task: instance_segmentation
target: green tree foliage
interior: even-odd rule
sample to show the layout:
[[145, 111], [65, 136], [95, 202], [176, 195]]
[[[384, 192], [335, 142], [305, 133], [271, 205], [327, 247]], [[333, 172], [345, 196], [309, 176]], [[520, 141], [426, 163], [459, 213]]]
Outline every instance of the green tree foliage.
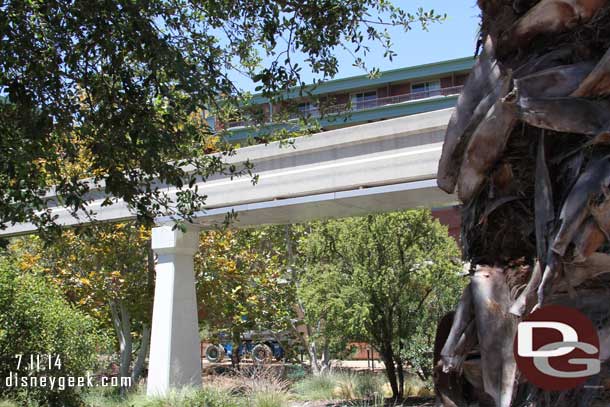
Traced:
[[374, 215], [312, 224], [310, 230], [302, 238], [299, 247], [302, 266], [305, 270], [300, 281], [302, 298], [311, 317], [329, 328], [319, 333], [338, 343], [347, 335], [359, 335], [371, 343], [383, 358], [394, 397], [401, 398], [404, 390], [404, 367], [408, 364], [424, 373], [429, 372], [435, 327], [439, 316], [451, 309], [456, 303], [463, 284], [459, 273], [461, 269], [456, 242], [448, 236], [446, 228], [432, 218], [428, 210], [412, 210], [404, 212]]
[[[378, 41], [386, 50], [386, 57], [395, 56], [384, 24], [403, 26], [406, 31], [415, 23], [427, 24], [442, 19], [437, 14], [419, 9], [413, 16], [395, 7], [387, 0], [329, 0], [314, 2], [282, 0], [178, 0], [120, 1], [8, 0], [0, 3], [0, 195], [0, 224], [30, 221], [42, 227], [53, 224], [53, 216], [44, 209], [55, 204], [45, 197], [45, 190], [53, 184], [62, 204], [85, 217], [93, 188], [122, 199], [136, 211], [141, 221], [150, 221], [160, 213], [174, 212], [187, 217], [200, 208], [206, 197], [187, 187], [220, 171], [249, 171], [223, 166], [222, 155], [204, 156], [211, 131], [204, 121], [192, 119], [216, 108], [220, 97], [226, 106], [238, 106], [243, 97], [233, 84], [231, 72], [240, 71], [255, 81], [263, 95], [277, 99], [287, 88], [300, 84], [301, 67], [294, 63], [292, 55], [303, 54], [307, 67], [324, 79], [337, 74], [336, 48], [345, 47], [354, 53], [358, 65], [363, 64], [367, 40]], [[172, 206], [163, 183], [180, 187], [176, 207]]]
[[51, 279], [69, 301], [84, 312], [97, 319], [104, 327], [115, 332], [116, 345], [120, 358], [120, 376], [132, 378], [132, 383], [137, 383], [142, 372], [149, 345], [154, 291], [154, 259], [150, 250], [150, 230], [132, 223], [99, 224], [79, 229], [62, 230], [60, 238], [48, 243], [37, 237], [16, 238], [9, 248], [19, 260], [18, 264], [23, 273], [43, 273]]
[[[97, 353], [104, 350], [108, 343], [106, 337], [100, 333], [95, 320], [67, 302], [59, 291], [41, 275], [23, 274], [13, 260], [4, 256], [0, 261], [0, 355], [2, 359], [0, 365], [0, 397], [18, 398], [24, 406], [29, 401], [51, 406], [64, 405], [79, 405], [78, 389], [73, 387], [52, 390], [48, 387], [6, 387], [6, 378], [15, 373], [21, 377], [32, 376], [62, 377], [71, 376], [86, 376], [87, 371], [95, 369]], [[53, 369], [38, 372], [34, 369], [26, 370], [31, 355], [50, 355], [60, 355], [60, 365], [56, 365], [53, 357]], [[17, 369], [18, 359], [15, 355], [22, 355], [21, 367]], [[42, 358], [42, 364], [48, 364], [48, 359]]]
[[331, 357], [343, 357], [349, 352], [348, 343], [362, 338], [361, 323], [367, 312], [366, 308], [357, 303], [354, 299], [358, 297], [359, 289], [351, 284], [350, 276], [342, 271], [337, 264], [323, 262], [319, 263], [314, 262], [303, 269], [298, 278], [298, 298], [303, 311], [302, 323], [307, 332], [307, 345], [313, 372], [319, 374], [327, 372], [330, 366]]
[[202, 233], [200, 247], [195, 259], [195, 265], [197, 284], [197, 295], [202, 311], [202, 322], [214, 333], [223, 330], [230, 332], [234, 342], [239, 343], [241, 334], [249, 330], [272, 330], [279, 333], [290, 327], [290, 321], [294, 316], [295, 294], [286, 277], [282, 228], [269, 227], [255, 230], [234, 230], [212, 231]]

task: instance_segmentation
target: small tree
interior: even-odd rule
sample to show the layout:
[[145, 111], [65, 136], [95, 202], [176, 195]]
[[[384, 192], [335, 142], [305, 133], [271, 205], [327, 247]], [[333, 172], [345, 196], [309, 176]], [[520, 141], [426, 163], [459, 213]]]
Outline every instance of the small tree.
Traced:
[[339, 315], [350, 328], [343, 335], [354, 335], [358, 330], [379, 352], [384, 362], [394, 398], [399, 399], [404, 396], [404, 369], [406, 362], [419, 369], [419, 374], [425, 376], [430, 370], [422, 367], [429, 365], [436, 317], [452, 307], [457, 300], [461, 288], [459, 255], [455, 241], [448, 236], [446, 229], [425, 210], [414, 210], [405, 212], [375, 215], [314, 224], [310, 233], [305, 236], [300, 247], [305, 268], [321, 270], [325, 273], [339, 271], [341, 276], [334, 295], [319, 298], [318, 308], [326, 310], [319, 316], [326, 321], [332, 315]]
[[355, 340], [360, 334], [360, 322], [366, 310], [354, 303], [354, 286], [350, 284], [349, 276], [342, 272], [336, 265], [321, 263], [304, 268], [299, 276], [298, 289], [298, 297], [302, 312], [302, 323], [306, 330], [307, 336], [304, 340], [308, 351], [312, 370], [314, 374], [323, 374], [330, 368], [331, 356], [342, 356], [346, 354], [349, 340]]
[[[143, 372], [150, 341], [153, 296], [154, 292], [154, 257], [150, 249], [150, 229], [132, 223], [101, 224], [77, 230], [63, 230], [60, 238], [52, 242], [44, 242], [36, 237], [17, 239], [10, 247], [20, 260], [19, 265], [23, 271], [40, 271], [48, 275], [57, 285], [69, 301], [82, 310], [97, 319], [115, 332], [119, 356], [120, 376], [131, 377], [132, 383], [137, 383]], [[127, 389], [121, 387], [121, 393], [125, 393]]]
[[[269, 227], [256, 230], [219, 230], [202, 233], [199, 251], [195, 258], [195, 266], [197, 282], [197, 295], [204, 315], [202, 319], [212, 331], [229, 330], [234, 344], [238, 346], [245, 331], [261, 329], [282, 331], [288, 328], [293, 317], [294, 292], [287, 283], [285, 272], [283, 254], [283, 235], [281, 229]], [[234, 364], [239, 365], [239, 355], [235, 352]]]

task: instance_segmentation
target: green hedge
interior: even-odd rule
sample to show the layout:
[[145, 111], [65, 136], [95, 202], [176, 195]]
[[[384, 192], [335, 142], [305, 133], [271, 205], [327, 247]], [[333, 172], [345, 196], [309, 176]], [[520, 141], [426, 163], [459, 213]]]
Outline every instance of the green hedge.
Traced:
[[[81, 388], [68, 386], [68, 377], [86, 377], [88, 373], [95, 368], [98, 351], [106, 348], [108, 341], [101, 333], [93, 319], [79, 311], [69, 304], [58, 290], [41, 275], [20, 272], [14, 263], [10, 258], [2, 257], [0, 261], [0, 359], [0, 398], [8, 398], [18, 400], [20, 405], [81, 406], [80, 398]], [[25, 387], [12, 385], [7, 381], [7, 377], [12, 377], [15, 383], [15, 373], [22, 379], [34, 376], [40, 381], [43, 376], [47, 378], [46, 386]], [[42, 356], [40, 368], [29, 369], [30, 355]], [[47, 366], [49, 358], [42, 355], [53, 355], [51, 359], [56, 362], [56, 355], [60, 358], [61, 366], [48, 370]], [[17, 369], [18, 355], [22, 355], [21, 366]], [[55, 384], [55, 389], [50, 388], [51, 379]]]

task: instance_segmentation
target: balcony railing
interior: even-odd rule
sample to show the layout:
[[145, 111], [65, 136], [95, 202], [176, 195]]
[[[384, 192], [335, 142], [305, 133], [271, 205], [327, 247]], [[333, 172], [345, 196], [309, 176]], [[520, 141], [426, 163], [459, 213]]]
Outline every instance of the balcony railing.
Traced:
[[[355, 101], [348, 103], [337, 104], [328, 106], [321, 108], [315, 107], [295, 113], [289, 115], [289, 120], [296, 119], [302, 117], [320, 117], [324, 112], [324, 115], [333, 115], [370, 109], [384, 106], [397, 104], [429, 98], [451, 96], [460, 94], [463, 86], [456, 86], [451, 87], [419, 92], [413, 92], [405, 94], [384, 97], [361, 101]], [[236, 121], [227, 123], [227, 128], [246, 127], [255, 123], [252, 121], [243, 120], [245, 121]]]

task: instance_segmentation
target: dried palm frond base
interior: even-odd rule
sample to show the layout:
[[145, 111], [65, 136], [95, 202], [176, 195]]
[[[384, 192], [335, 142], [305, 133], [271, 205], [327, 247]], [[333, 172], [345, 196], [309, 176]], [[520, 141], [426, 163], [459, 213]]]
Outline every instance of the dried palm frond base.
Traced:
[[[471, 282], [465, 290], [454, 316], [438, 327], [435, 381], [439, 406], [460, 406], [478, 400], [480, 405], [511, 406], [591, 406], [601, 402], [609, 390], [610, 323], [610, 259], [608, 240], [610, 236], [610, 5], [608, 0], [478, 0], [482, 12], [481, 53], [466, 83], [448, 127], [438, 171], [438, 186], [450, 194], [456, 192], [462, 203], [462, 256], [472, 264]], [[603, 369], [583, 387], [559, 393], [541, 391], [527, 382], [517, 369], [513, 354], [513, 341], [518, 322], [535, 308], [549, 304], [561, 304], [579, 309], [596, 324], [600, 338]]]

